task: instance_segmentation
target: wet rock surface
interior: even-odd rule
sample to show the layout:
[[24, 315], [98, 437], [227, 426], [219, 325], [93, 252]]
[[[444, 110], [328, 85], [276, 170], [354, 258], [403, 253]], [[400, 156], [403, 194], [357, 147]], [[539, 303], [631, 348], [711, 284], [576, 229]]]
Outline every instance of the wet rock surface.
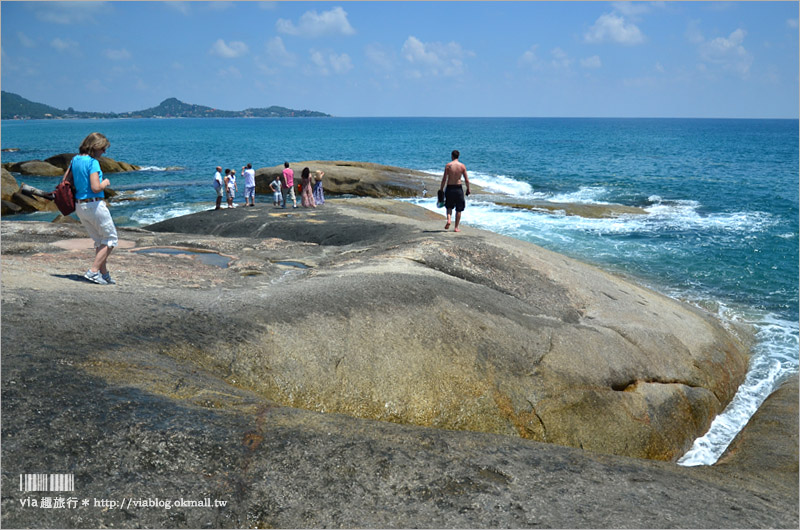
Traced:
[[[206, 212], [143, 230], [119, 229], [124, 244], [109, 259], [117, 286], [96, 286], [81, 279], [94, 253], [81, 225], [2, 222], [2, 387], [3, 527], [711, 527], [796, 527], [798, 497], [782, 487], [767, 495], [749, 484], [754, 471], [746, 460], [732, 463], [737, 475], [601, 453], [617, 451], [617, 441], [600, 427], [593, 436], [609, 441], [588, 451], [524, 439], [525, 425], [515, 400], [514, 377], [530, 359], [504, 353], [532, 321], [553, 336], [570, 326], [609, 327], [613, 316], [579, 285], [607, 286], [597, 299], [616, 299], [615, 314], [634, 319], [616, 328], [644, 349], [649, 337], [637, 324], [642, 300], [655, 304], [658, 297], [575, 262], [466, 227], [461, 234], [442, 233], [437, 215], [399, 202], [335, 200], [316, 211], [279, 211], [266, 206]], [[494, 385], [463, 387], [484, 390], [486, 399], [473, 398], [477, 412], [494, 410], [492, 423], [504, 434], [450, 430], [461, 425], [430, 422], [436, 428], [410, 425], [430, 400], [391, 408], [377, 391], [397, 392], [409, 384], [414, 392], [396, 397], [408, 400], [429, 390], [417, 380], [426, 371], [454, 364], [461, 369], [439, 374], [431, 388], [491, 372]], [[20, 473], [75, 473], [75, 497], [94, 499], [210, 499], [227, 501], [226, 507], [198, 507], [47, 510], [21, 507]], [[722, 403], [738, 376], [713, 372], [710, 366], [692, 375], [701, 385], [680, 389], [680, 403], [690, 403], [693, 390]], [[712, 322], [672, 301], [658, 301], [685, 319], [696, 320], [696, 332], [731, 342], [709, 356], [707, 364], [738, 362], [737, 338], [719, 338]], [[420, 339], [429, 327], [456, 329], [445, 343], [459, 345], [445, 355], [434, 346], [421, 370], [409, 365], [426, 359], [401, 356], [403, 347], [379, 353], [402, 337], [410, 348], [435, 345], [432, 338]], [[617, 381], [607, 394], [625, 393], [650, 404], [663, 400], [632, 372], [622, 377], [601, 372], [583, 386]], [[562, 350], [536, 372], [546, 385], [524, 397], [543, 400], [548, 386], [578, 377]], [[149, 246], [212, 251], [231, 258], [227, 267], [204, 264], [196, 256], [134, 252]], [[713, 350], [698, 338], [684, 347], [693, 354]], [[578, 288], [565, 290], [563, 276], [578, 272]], [[356, 400], [366, 414], [336, 408]], [[545, 424], [558, 425], [554, 412], [544, 406]], [[481, 308], [491, 308], [495, 321], [475, 317]], [[383, 407], [381, 422], [370, 419], [375, 402]], [[471, 345], [489, 338], [494, 342], [483, 352]], [[514, 278], [523, 271], [535, 279], [522, 285]], [[490, 247], [502, 249], [505, 259], [495, 262]], [[628, 300], [610, 285], [642, 298]], [[496, 276], [481, 274], [481, 267], [496, 267]], [[666, 362], [659, 369], [679, 371], [678, 365]], [[608, 352], [596, 349], [598, 367]], [[445, 398], [457, 390], [453, 386], [436, 396]], [[536, 340], [524, 344], [535, 357]], [[743, 453], [760, 450], [757, 439]], [[791, 481], [791, 471], [775, 480]]]

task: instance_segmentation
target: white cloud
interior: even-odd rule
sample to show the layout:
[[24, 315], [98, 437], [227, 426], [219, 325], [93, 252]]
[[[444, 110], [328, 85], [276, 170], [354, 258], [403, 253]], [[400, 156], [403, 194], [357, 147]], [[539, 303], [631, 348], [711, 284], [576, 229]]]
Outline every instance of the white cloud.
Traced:
[[248, 49], [247, 45], [245, 43], [238, 41], [234, 41], [226, 44], [223, 39], [218, 39], [212, 46], [208, 53], [225, 58], [234, 58], [239, 57], [247, 53]]
[[591, 43], [613, 42], [626, 45], [634, 45], [644, 42], [644, 37], [639, 28], [634, 24], [627, 22], [624, 17], [613, 14], [604, 14], [599, 17], [595, 23], [584, 36], [585, 41]]
[[552, 66], [556, 68], [567, 69], [570, 67], [573, 61], [568, 55], [565, 51], [558, 47], [557, 47], [550, 51], [552, 58], [551, 62]]
[[[460, 75], [464, 70], [464, 58], [475, 56], [473, 52], [463, 49], [458, 43], [452, 42], [444, 44], [438, 42], [424, 43], [413, 36], [409, 36], [402, 48], [401, 52], [404, 58], [411, 64], [424, 70], [424, 74], [438, 76], [436, 75], [451, 76]], [[423, 76], [423, 72], [415, 69], [411, 74], [415, 77]]]
[[226, 80], [235, 79], [242, 79], [242, 75], [239, 69], [233, 66], [223, 69], [219, 70], [218, 76]]
[[108, 2], [92, 2], [68, 1], [66, 2], [37, 2], [33, 4], [36, 10], [36, 18], [44, 22], [68, 25], [77, 24], [94, 21], [94, 16], [104, 11], [108, 10]]
[[541, 60], [537, 57], [538, 44], [533, 46], [522, 54], [518, 61], [520, 66], [528, 66], [534, 69], [538, 69], [541, 68], [542, 64]]
[[312, 63], [317, 66], [317, 73], [324, 75], [329, 75], [332, 71], [336, 74], [343, 74], [352, 69], [353, 67], [351, 60], [347, 53], [337, 54], [333, 52], [325, 52], [312, 49], [310, 55]]
[[75, 42], [67, 39], [55, 38], [50, 43], [53, 48], [60, 52], [65, 53], [63, 52], [77, 53], [79, 49], [79, 45]]
[[593, 56], [589, 57], [580, 60], [580, 63], [583, 68], [592, 69], [597, 69], [602, 67], [602, 63], [600, 58], [597, 54]]
[[685, 33], [687, 40], [691, 43], [696, 44], [701, 43], [705, 40], [699, 28], [700, 20], [691, 20], [688, 25]]
[[384, 48], [383, 46], [377, 43], [371, 43], [365, 47], [364, 53], [369, 63], [379, 70], [388, 72], [394, 70], [394, 61], [391, 53]]
[[733, 31], [727, 38], [723, 37], [718, 37], [710, 41], [701, 44], [699, 50], [700, 55], [703, 60], [709, 63], [717, 65], [726, 70], [731, 70], [738, 73], [743, 76], [748, 75], [750, 67], [753, 61], [753, 56], [743, 46], [744, 39], [746, 35], [746, 31], [740, 28]]
[[112, 60], [123, 60], [128, 59], [132, 56], [125, 48], [119, 50], [107, 49], [104, 53], [106, 57]]
[[277, 63], [284, 66], [294, 66], [296, 62], [296, 56], [288, 51], [287, 50], [281, 38], [277, 36], [269, 40], [266, 45], [266, 52], [270, 62]]
[[653, 2], [628, 1], [624, 2], [612, 2], [612, 6], [615, 11], [629, 17], [637, 17], [640, 15], [650, 12], [652, 7], [664, 7], [664, 2]]
[[21, 32], [17, 32], [17, 35], [20, 42], [24, 47], [28, 48], [32, 48], [36, 46], [36, 43], [26, 35], [20, 31]]
[[344, 53], [338, 55], [333, 53], [329, 55], [329, 60], [332, 67], [335, 73], [342, 74], [354, 68], [353, 67], [351, 60], [348, 54]]
[[797, 17], [792, 19], [787, 19], [786, 24], [787, 22], [787, 26], [793, 29], [797, 29], [798, 27], [798, 21]]
[[313, 11], [308, 11], [302, 15], [297, 26], [291, 20], [279, 19], [276, 23], [276, 28], [279, 32], [291, 35], [300, 35], [308, 37], [318, 37], [328, 35], [351, 35], [355, 34], [355, 30], [350, 24], [347, 18], [347, 14], [342, 7], [336, 7], [330, 10], [320, 13]]
[[191, 2], [185, 1], [166, 1], [161, 4], [175, 11], [184, 15], [188, 15], [191, 10], [190, 6]]

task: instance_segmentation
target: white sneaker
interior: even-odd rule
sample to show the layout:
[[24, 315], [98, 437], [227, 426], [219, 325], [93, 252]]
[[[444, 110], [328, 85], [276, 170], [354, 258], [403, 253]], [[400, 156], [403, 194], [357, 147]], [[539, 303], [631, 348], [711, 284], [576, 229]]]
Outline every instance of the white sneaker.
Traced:
[[108, 285], [108, 283], [103, 277], [99, 271], [93, 272], [90, 268], [84, 276], [86, 279], [94, 283], [102, 285]]
[[105, 274], [102, 274], [102, 277], [106, 282], [108, 284], [116, 285], [116, 281], [111, 278], [110, 273], [106, 272]]

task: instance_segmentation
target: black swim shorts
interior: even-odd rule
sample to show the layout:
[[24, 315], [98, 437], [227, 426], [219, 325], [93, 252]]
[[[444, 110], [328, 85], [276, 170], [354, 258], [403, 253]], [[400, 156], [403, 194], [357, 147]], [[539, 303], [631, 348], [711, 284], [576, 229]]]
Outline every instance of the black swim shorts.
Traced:
[[445, 206], [448, 211], [454, 209], [458, 212], [462, 212], [465, 208], [465, 199], [463, 189], [461, 185], [447, 185], [445, 192]]

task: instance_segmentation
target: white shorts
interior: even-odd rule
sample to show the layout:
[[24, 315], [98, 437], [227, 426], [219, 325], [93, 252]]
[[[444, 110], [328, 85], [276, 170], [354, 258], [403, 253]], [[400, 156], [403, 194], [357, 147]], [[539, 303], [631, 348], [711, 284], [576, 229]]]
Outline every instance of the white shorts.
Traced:
[[84, 203], [80, 202], [76, 203], [76, 212], [82, 224], [86, 229], [95, 244], [95, 249], [105, 245], [112, 248], [118, 245], [118, 240], [117, 231], [110, 213], [106, 204], [103, 200]]

